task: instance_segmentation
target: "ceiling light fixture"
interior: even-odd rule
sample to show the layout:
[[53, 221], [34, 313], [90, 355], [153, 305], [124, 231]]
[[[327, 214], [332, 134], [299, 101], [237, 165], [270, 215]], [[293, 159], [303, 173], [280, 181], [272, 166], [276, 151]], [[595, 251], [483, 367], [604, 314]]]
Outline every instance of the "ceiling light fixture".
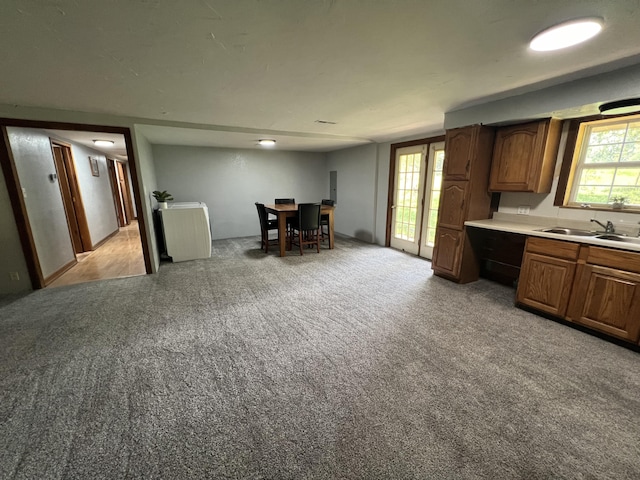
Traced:
[[583, 18], [562, 23], [547, 29], [537, 34], [531, 41], [529, 47], [535, 51], [551, 51], [566, 48], [583, 42], [597, 35], [602, 30], [602, 19], [598, 18]]
[[93, 140], [93, 142], [96, 146], [105, 147], [111, 147], [114, 145], [114, 141], [108, 140], [104, 140], [97, 139]]
[[276, 144], [276, 140], [272, 139], [259, 139], [258, 142], [259, 145], [269, 147], [269, 146], [273, 146]]
[[640, 98], [635, 98], [633, 99], [629, 99], [616, 101], [605, 103], [599, 106], [599, 109], [602, 115], [617, 115], [633, 113], [640, 112]]

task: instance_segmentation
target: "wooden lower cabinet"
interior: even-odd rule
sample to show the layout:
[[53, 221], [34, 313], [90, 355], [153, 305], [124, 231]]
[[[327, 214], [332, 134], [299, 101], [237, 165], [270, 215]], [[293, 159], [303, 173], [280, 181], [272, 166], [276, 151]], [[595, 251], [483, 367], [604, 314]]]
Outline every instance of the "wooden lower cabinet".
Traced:
[[517, 304], [524, 305], [627, 341], [638, 344], [640, 337], [640, 254], [612, 249], [533, 237], [528, 237], [516, 297]]
[[569, 301], [569, 297], [573, 283], [576, 266], [575, 260], [569, 260], [528, 252], [524, 255], [517, 293], [517, 302], [547, 313], [561, 317], [565, 314]]
[[631, 342], [637, 343], [640, 338], [640, 274], [620, 270], [602, 266], [585, 264], [580, 266], [567, 315], [568, 320]]
[[438, 227], [436, 234], [435, 248], [433, 253], [432, 266], [435, 272], [441, 274], [455, 278], [459, 276], [461, 264], [464, 230], [456, 230], [442, 227]]
[[471, 244], [468, 234], [465, 228], [460, 230], [438, 227], [436, 231], [436, 239], [432, 262], [432, 267], [436, 275], [441, 276], [459, 283], [468, 283], [478, 279], [480, 265], [474, 249]]

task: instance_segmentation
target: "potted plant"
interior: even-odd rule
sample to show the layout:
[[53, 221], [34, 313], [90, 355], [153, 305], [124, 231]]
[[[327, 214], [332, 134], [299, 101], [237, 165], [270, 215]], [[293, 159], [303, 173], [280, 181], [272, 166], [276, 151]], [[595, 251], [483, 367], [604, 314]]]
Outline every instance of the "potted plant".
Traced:
[[167, 201], [171, 201], [175, 199], [166, 191], [159, 191], [157, 190], [152, 193], [153, 197], [157, 200], [159, 209], [166, 209], [167, 207]]
[[613, 196], [615, 197], [611, 197], [612, 208], [615, 209], [620, 209], [624, 208], [624, 205], [626, 201], [626, 197], [620, 196]]

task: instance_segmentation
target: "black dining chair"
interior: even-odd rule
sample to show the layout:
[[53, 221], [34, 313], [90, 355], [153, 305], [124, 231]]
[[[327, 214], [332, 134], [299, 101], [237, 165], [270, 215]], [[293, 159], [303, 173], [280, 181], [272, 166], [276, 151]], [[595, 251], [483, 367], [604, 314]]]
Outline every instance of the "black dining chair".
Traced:
[[264, 204], [257, 202], [255, 203], [258, 213], [260, 222], [261, 236], [261, 249], [265, 249], [265, 253], [268, 253], [268, 248], [271, 242], [277, 243], [278, 239], [269, 240], [269, 231], [274, 230], [278, 231], [278, 224], [277, 220], [269, 220], [266, 209]]
[[[320, 229], [321, 241], [325, 241], [325, 232], [324, 228], [326, 227], [326, 235], [329, 236], [329, 214], [322, 214], [321, 216]], [[335, 201], [328, 199], [323, 199], [321, 202], [322, 205], [335, 206]]]
[[297, 235], [301, 255], [303, 255], [303, 246], [310, 245], [316, 245], [317, 252], [320, 253], [320, 217], [321, 205], [317, 203], [302, 203], [298, 205], [298, 224], [294, 226], [293, 237], [294, 242]]
[[[294, 226], [298, 223], [297, 216], [293, 216], [291, 217], [287, 217], [287, 234], [290, 236], [292, 233]], [[275, 204], [294, 204], [296, 203], [294, 198], [275, 198]]]

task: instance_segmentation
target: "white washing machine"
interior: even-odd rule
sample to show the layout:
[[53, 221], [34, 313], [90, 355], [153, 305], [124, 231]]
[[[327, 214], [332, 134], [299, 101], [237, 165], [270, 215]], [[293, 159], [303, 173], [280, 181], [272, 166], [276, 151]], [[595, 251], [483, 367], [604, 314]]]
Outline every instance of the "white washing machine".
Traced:
[[175, 262], [211, 257], [211, 235], [209, 215], [207, 205], [202, 202], [173, 202], [168, 204], [168, 208], [159, 210], [167, 254]]

